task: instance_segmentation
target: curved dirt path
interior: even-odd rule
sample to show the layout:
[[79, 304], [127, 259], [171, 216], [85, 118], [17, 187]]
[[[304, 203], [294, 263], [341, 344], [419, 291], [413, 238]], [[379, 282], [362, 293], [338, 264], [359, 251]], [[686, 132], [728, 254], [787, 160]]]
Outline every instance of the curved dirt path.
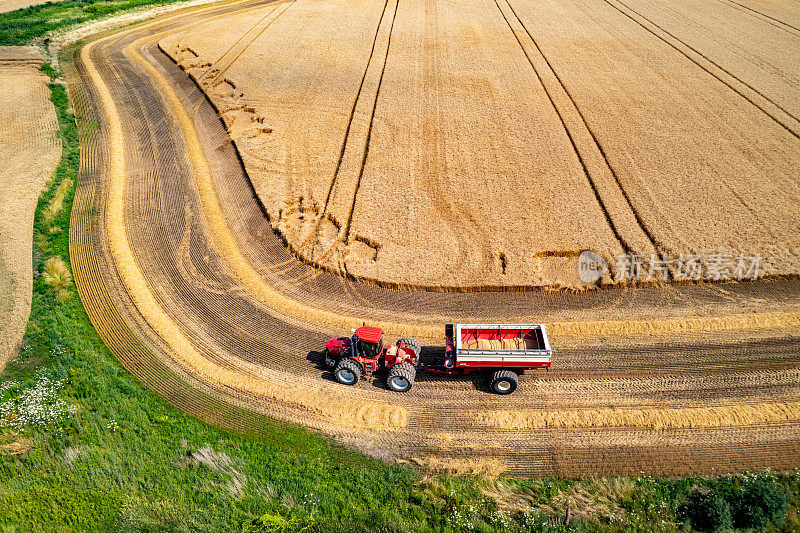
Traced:
[[[82, 132], [82, 171], [73, 211], [71, 254], [77, 286], [96, 329], [126, 367], [175, 405], [206, 420], [243, 431], [263, 431], [270, 426], [263, 414], [312, 427], [372, 453], [460, 470], [507, 470], [516, 474], [705, 473], [764, 468], [794, 468], [800, 447], [800, 344], [797, 280], [737, 284], [639, 288], [576, 294], [552, 292], [442, 293], [393, 290], [349, 281], [296, 261], [270, 228], [217, 113], [189, 77], [157, 48], [158, 39], [234, 10], [255, 8], [267, 2], [238, 2], [183, 11], [96, 39], [75, 54], [74, 63], [65, 65]], [[409, 331], [423, 338], [426, 357], [435, 356], [444, 321], [543, 321], [549, 324], [557, 351], [551, 373], [523, 377], [520, 390], [508, 399], [488, 394], [478, 379], [421, 377], [412, 393], [390, 394], [379, 379], [350, 389], [337, 385], [318, 365], [325, 338], [360, 318], [384, 324], [395, 337]]]

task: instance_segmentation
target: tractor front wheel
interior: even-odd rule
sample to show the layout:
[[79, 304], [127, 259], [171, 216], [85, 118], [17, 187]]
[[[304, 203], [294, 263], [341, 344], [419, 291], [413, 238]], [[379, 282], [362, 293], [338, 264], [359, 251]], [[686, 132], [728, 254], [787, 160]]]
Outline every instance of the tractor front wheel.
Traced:
[[508, 370], [500, 370], [493, 373], [491, 381], [491, 387], [492, 391], [498, 394], [505, 395], [513, 393], [516, 389], [518, 385], [518, 377], [515, 372]]
[[354, 385], [362, 378], [363, 371], [360, 365], [355, 361], [351, 359], [342, 359], [336, 366], [334, 372], [335, 377], [338, 382], [345, 385]]
[[396, 392], [406, 392], [412, 388], [415, 380], [416, 370], [409, 362], [404, 362], [395, 365], [390, 369], [387, 378], [387, 384], [390, 389]]

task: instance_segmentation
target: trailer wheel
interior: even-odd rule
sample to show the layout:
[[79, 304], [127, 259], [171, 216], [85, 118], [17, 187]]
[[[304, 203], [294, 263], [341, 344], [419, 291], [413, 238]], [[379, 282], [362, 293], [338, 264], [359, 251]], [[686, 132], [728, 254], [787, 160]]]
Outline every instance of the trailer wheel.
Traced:
[[336, 380], [340, 383], [346, 385], [354, 385], [361, 379], [363, 372], [361, 366], [356, 361], [346, 358], [339, 361], [335, 368], [334, 373]]
[[404, 362], [395, 365], [390, 369], [387, 378], [387, 386], [392, 390], [396, 392], [406, 392], [412, 388], [415, 380], [416, 370], [409, 362]]
[[516, 389], [518, 385], [518, 377], [515, 372], [508, 370], [500, 370], [493, 373], [491, 383], [491, 387], [492, 391], [498, 394], [505, 395], [513, 393]]
[[421, 352], [421, 348], [419, 343], [413, 338], [405, 337], [407, 338], [402, 338], [398, 340], [398, 345], [403, 342], [404, 342], [414, 351], [417, 358], [419, 358]]

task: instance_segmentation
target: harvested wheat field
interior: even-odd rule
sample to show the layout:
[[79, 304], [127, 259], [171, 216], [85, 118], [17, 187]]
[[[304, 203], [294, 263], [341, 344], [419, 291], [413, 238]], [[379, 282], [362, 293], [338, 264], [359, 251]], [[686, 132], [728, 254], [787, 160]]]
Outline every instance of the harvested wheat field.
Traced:
[[[223, 117], [271, 223], [300, 258], [338, 273], [391, 285], [436, 288], [580, 286], [576, 262], [582, 250], [595, 250], [612, 266], [605, 283], [628, 279], [615, 260], [622, 252], [676, 258], [698, 255], [707, 268], [715, 255], [761, 257], [759, 276], [800, 275], [800, 84], [800, 58], [785, 51], [800, 47], [800, 32], [792, 24], [800, 10], [786, 3], [613, 0], [531, 2], [520, 0], [458, 2], [297, 0], [222, 17], [161, 38], [160, 47], [197, 80]], [[684, 274], [672, 263], [666, 268], [678, 279]]]
[[[258, 424], [239, 409], [297, 423], [378, 456], [454, 472], [476, 471], [522, 475], [687, 474], [796, 467], [800, 449], [800, 280], [793, 278], [749, 282], [607, 287], [601, 291], [426, 291], [392, 287], [448, 277], [452, 287], [575, 283], [575, 254], [602, 241], [609, 258], [625, 250], [660, 251], [671, 234], [645, 227], [656, 193], [638, 209], [635, 167], [655, 164], [636, 142], [655, 142], [638, 133], [617, 147], [615, 164], [600, 135], [613, 136], [611, 117], [633, 121], [636, 100], [590, 113], [578, 99], [591, 100], [591, 79], [613, 74], [612, 59], [602, 60], [569, 85], [544, 46], [525, 39], [530, 7], [473, 3], [460, 11], [443, 1], [423, 7], [412, 3], [265, 2], [242, 0], [173, 13], [90, 40], [64, 66], [80, 126], [82, 161], [71, 222], [70, 255], [78, 292], [95, 327], [124, 366], [174, 405], [209, 422], [249, 433]], [[390, 394], [382, 377], [351, 387], [339, 386], [320, 365], [326, 340], [362, 322], [383, 326], [389, 343], [406, 334], [419, 338], [425, 361], [440, 356], [444, 323], [545, 323], [556, 351], [552, 371], [525, 373], [515, 394], [505, 397], [488, 394], [481, 376], [448, 377], [419, 373], [412, 392]], [[614, 39], [586, 38], [629, 56], [646, 45], [670, 57], [661, 40], [618, 43]], [[638, 58], [654, 84], [669, 85], [671, 64]], [[759, 120], [763, 142], [791, 145], [774, 119]], [[526, 235], [527, 275], [511, 251], [514, 235]], [[394, 235], [409, 242], [402, 268], [388, 255]], [[420, 277], [369, 284], [352, 278], [381, 273], [412, 276]], [[710, 157], [734, 157], [733, 138], [717, 139]], [[474, 195], [491, 191], [516, 200], [488, 207]], [[727, 136], [751, 135], [709, 114]], [[660, 110], [665, 131], [676, 126], [676, 113]], [[713, 83], [698, 75], [697, 95], [713, 89]], [[769, 228], [776, 232], [794, 214], [782, 214]], [[321, 261], [297, 261], [303, 250], [317, 254]], [[568, 11], [570, 17], [587, 16], [589, 5]], [[405, 210], [432, 218], [398, 216]], [[456, 177], [467, 189], [455, 195]], [[426, 62], [412, 59], [424, 49]], [[480, 240], [497, 231], [490, 245]], [[541, 34], [568, 30], [539, 28]], [[574, 60], [561, 50], [560, 62]]]
[[43, 59], [34, 47], [0, 47], [0, 134], [3, 140], [0, 146], [0, 210], [4, 215], [0, 218], [0, 317], [0, 371], [18, 348], [30, 312], [32, 285], [32, 246], [34, 213], [39, 196], [58, 163], [61, 151], [55, 108], [50, 101], [50, 93], [47, 86], [49, 78], [39, 70]]

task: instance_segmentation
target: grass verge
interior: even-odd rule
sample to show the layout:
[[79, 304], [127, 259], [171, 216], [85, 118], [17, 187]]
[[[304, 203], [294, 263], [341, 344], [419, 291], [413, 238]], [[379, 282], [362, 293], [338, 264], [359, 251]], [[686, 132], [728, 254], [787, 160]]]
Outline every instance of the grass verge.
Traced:
[[0, 15], [0, 45], [25, 45], [37, 40], [43, 38], [56, 31], [104, 18], [126, 11], [147, 6], [167, 5], [177, 3], [182, 0], [65, 0], [57, 2], [50, 1], [20, 9]]

